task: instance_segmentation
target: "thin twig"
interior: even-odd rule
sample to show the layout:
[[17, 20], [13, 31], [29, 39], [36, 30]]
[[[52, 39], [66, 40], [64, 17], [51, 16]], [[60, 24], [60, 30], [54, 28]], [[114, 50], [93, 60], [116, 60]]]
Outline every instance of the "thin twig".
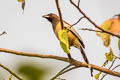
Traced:
[[64, 27], [62, 26], [64, 26], [62, 18], [62, 14], [60, 8], [58, 0], [54, 0], [56, 1], [56, 6], [59, 14], [61, 26], [63, 30]]
[[[113, 65], [117, 58], [115, 56], [114, 60], [113, 60], [111, 65], [108, 69], [110, 70], [113, 66]], [[104, 74], [102, 78], [99, 80], [103, 80], [103, 78], [108, 74]]]
[[120, 63], [119, 65], [115, 66], [112, 70], [117, 69], [115, 68], [120, 67]]
[[[108, 63], [108, 61], [107, 59], [101, 67], [105, 67]], [[103, 72], [99, 71], [99, 75], [100, 74]], [[98, 80], [99, 80], [99, 79], [98, 78]]]
[[105, 65], [108, 64], [108, 60], [106, 60], [102, 66], [103, 67], [107, 66]]
[[96, 32], [101, 32], [101, 33], [103, 32], [99, 30], [95, 30], [86, 28], [82, 28], [78, 30], [84, 30]]
[[1, 36], [5, 34], [7, 34], [4, 30], [0, 35]]
[[84, 17], [81, 17], [77, 22], [71, 25], [71, 27], [74, 26], [81, 21]]
[[120, 60], [120, 57], [114, 55], [114, 56]]
[[65, 80], [67, 79], [57, 78], [55, 79], [60, 80]]
[[[74, 69], [79, 68], [79, 67], [74, 66], [70, 68], [66, 70], [65, 70], [57, 75], [57, 77], [64, 74], [65, 73], [66, 73]], [[52, 79], [54, 80], [56, 78]]]
[[[112, 71], [118, 67], [120, 67], [120, 65], [115, 66], [112, 70]], [[103, 80], [103, 78], [108, 74], [103, 75], [103, 77], [99, 80]]]
[[[44, 54], [33, 53], [21, 52], [13, 50], [6, 49], [2, 48], [0, 48], [0, 52], [4, 52], [16, 55], [26, 56], [29, 57], [33, 57], [44, 58], [55, 59], [60, 61], [64, 61], [65, 62], [70, 63], [68, 58], [57, 56], [53, 55], [49, 55], [42, 53]], [[89, 64], [91, 67], [92, 68], [99, 71], [109, 74], [115, 76], [120, 77], [120, 72], [112, 71], [108, 69], [92, 64]], [[73, 59], [71, 63], [73, 65], [77, 67], [83, 67], [88, 68], [88, 64], [87, 63], [78, 61]]]
[[78, 0], [78, 8], [80, 5], [80, 0]]
[[79, 12], [92, 24], [97, 28], [101, 30], [102, 32], [107, 33], [113, 36], [120, 38], [120, 36], [108, 31], [107, 31], [100, 27], [87, 16], [75, 3], [71, 0], [69, 0], [71, 4], [75, 7], [76, 7], [76, 10], [77, 8]]
[[72, 67], [67, 70], [66, 70], [60, 74], [63, 74], [70, 71], [77, 68], [80, 68], [75, 66], [73, 67]]
[[10, 69], [5, 66], [1, 64], [0, 63], [0, 67], [1, 67], [6, 70], [11, 74], [17, 78], [17, 79], [22, 80], [24, 79], [21, 78], [16, 74], [10, 70]]
[[63, 74], [60, 74], [72, 65], [70, 64], [64, 68], [59, 72], [56, 74], [58, 75], [56, 75], [52, 78], [49, 80], [54, 80], [55, 79], [59, 76]]

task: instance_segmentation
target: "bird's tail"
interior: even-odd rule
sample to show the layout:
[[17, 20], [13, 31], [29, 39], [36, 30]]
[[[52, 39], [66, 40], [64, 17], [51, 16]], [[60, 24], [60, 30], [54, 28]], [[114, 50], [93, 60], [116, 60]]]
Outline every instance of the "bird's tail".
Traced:
[[82, 49], [84, 48], [80, 47], [81, 55], [82, 53], [83, 58], [88, 65], [89, 63], [89, 62], [84, 50]]
[[88, 65], [89, 65], [88, 67], [90, 68], [91, 76], [93, 76], [93, 68], [91, 68], [91, 66], [89, 64], [89, 61], [87, 57], [83, 48], [81, 47], [80, 46], [81, 55], [82, 53], [83, 58]]

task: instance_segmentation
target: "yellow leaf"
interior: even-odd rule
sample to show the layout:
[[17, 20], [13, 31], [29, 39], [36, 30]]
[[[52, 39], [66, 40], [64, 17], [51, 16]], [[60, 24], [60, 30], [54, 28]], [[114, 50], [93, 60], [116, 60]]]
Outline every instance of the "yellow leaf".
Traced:
[[102, 41], [103, 39], [104, 46], [108, 47], [110, 43], [110, 35], [106, 33], [97, 33], [98, 36], [101, 37]]
[[[96, 35], [100, 37], [101, 37], [102, 41], [103, 39], [104, 45], [104, 46], [108, 47], [110, 43], [110, 35], [106, 33], [101, 33], [97, 32]], [[105, 21], [100, 27], [104, 29], [105, 30], [109, 31], [111, 27], [112, 21], [112, 19], [109, 19]]]
[[104, 46], [108, 47], [110, 43], [110, 35], [105, 33], [101, 33], [101, 37], [104, 43]]
[[18, 2], [24, 3], [24, 0], [18, 0]]
[[120, 35], [120, 18], [118, 17], [119, 18], [114, 18], [112, 19], [112, 23], [111, 27], [109, 31], [117, 35]]
[[[117, 35], [120, 35], [120, 16], [115, 17], [117, 18], [112, 18], [105, 21], [100, 27], [103, 28], [103, 29], [113, 33]], [[97, 32], [96, 35], [100, 37], [101, 37], [101, 38], [103, 41], [105, 46], [108, 47], [110, 42], [110, 35], [105, 33], [101, 33]]]
[[94, 76], [96, 80], [98, 80], [99, 76], [100, 76], [101, 72], [100, 72]]
[[109, 53], [105, 53], [106, 59], [106, 60], [111, 61], [113, 61], [114, 55], [112, 49], [113, 48], [110, 48], [110, 52]]
[[111, 28], [112, 20], [113, 19], [109, 19], [105, 21], [100, 27], [104, 29], [105, 30], [109, 30]]
[[69, 54], [70, 53], [69, 48], [69, 44], [67, 32], [67, 29], [62, 29], [64, 30], [60, 30], [58, 33], [58, 37], [60, 42], [60, 44], [65, 53]]

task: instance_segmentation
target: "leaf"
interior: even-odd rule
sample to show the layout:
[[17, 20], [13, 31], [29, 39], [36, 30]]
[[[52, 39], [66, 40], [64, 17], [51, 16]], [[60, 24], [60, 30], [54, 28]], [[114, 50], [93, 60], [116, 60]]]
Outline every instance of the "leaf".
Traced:
[[112, 19], [112, 23], [111, 27], [109, 31], [117, 35], [120, 35], [120, 18], [118, 17], [119, 18], [114, 18]]
[[[102, 41], [103, 39], [104, 45], [104, 46], [108, 47], [110, 43], [110, 35], [106, 33], [101, 33], [97, 32], [96, 35], [100, 37], [101, 37]], [[109, 31], [112, 23], [112, 19], [109, 19], [105, 21], [100, 27], [104, 29], [105, 30]]]
[[29, 62], [31, 63], [27, 62], [24, 64], [23, 65], [23, 61], [18, 67], [18, 72], [27, 78], [23, 80], [44, 80], [45, 76], [48, 76], [48, 73], [52, 71], [51, 70], [49, 67], [49, 65], [38, 64], [40, 65], [38, 66], [36, 62]]
[[[111, 32], [117, 35], [120, 35], [120, 16], [115, 17], [117, 18], [112, 18], [105, 21], [100, 27], [107, 31]], [[102, 41], [103, 39], [104, 45], [104, 46], [108, 47], [110, 43], [110, 35], [106, 33], [102, 33], [98, 32], [95, 34], [100, 37], [101, 37]]]
[[18, 0], [18, 2], [24, 3], [24, 0]]
[[61, 47], [64, 51], [65, 53], [69, 54], [70, 53], [69, 48], [69, 44], [67, 32], [67, 29], [62, 29], [64, 30], [60, 30], [58, 33], [58, 37], [60, 42]]
[[21, 6], [24, 11], [25, 5], [25, 0], [18, 0], [18, 2], [22, 3], [22, 6]]
[[98, 80], [99, 76], [100, 76], [101, 72], [98, 73], [94, 76], [96, 80]]
[[100, 27], [104, 29], [105, 30], [110, 30], [111, 25], [112, 23], [112, 19], [109, 19], [105, 21]]
[[104, 46], [108, 47], [110, 43], [110, 35], [105, 33], [101, 33], [101, 37], [103, 41], [104, 45]]
[[22, 8], [24, 11], [25, 3], [26, 2], [23, 2], [22, 4]]
[[110, 52], [109, 53], [105, 53], [106, 59], [106, 60], [111, 61], [113, 61], [114, 55], [112, 49], [113, 48], [110, 48]]
[[118, 47], [120, 51], [120, 39], [118, 39]]
[[9, 80], [12, 80], [12, 75], [10, 75], [9, 78]]

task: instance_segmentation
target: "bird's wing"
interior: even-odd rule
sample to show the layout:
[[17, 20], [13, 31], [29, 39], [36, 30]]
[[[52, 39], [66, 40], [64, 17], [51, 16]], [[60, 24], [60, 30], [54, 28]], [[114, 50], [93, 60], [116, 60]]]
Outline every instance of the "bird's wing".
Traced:
[[[81, 37], [80, 36], [73, 27], [71, 27], [70, 31], [77, 37], [81, 44], [84, 49], [85, 47], [85, 46], [83, 42]], [[72, 26], [68, 23], [64, 21], [64, 27], [69, 27]]]

